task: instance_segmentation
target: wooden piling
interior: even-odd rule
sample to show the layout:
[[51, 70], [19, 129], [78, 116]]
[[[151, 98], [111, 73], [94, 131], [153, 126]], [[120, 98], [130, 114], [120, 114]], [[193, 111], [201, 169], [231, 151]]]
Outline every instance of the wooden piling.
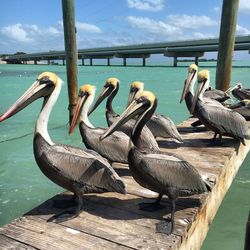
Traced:
[[216, 88], [225, 91], [230, 87], [231, 74], [232, 62], [232, 58], [234, 49], [235, 37], [235, 33], [237, 21], [237, 14], [238, 10], [239, 0], [223, 0], [221, 19], [220, 31], [219, 44], [217, 60], [216, 81]]
[[245, 241], [244, 250], [249, 250], [250, 248], [250, 212], [249, 210], [248, 222], [247, 220], [246, 226], [245, 237]]
[[77, 59], [76, 36], [75, 18], [74, 5], [74, 0], [62, 0], [63, 21], [64, 29], [65, 52], [66, 56], [67, 79], [68, 90], [69, 106], [68, 105], [69, 113], [69, 118], [70, 124], [73, 117], [74, 112], [77, 101], [78, 96], [78, 92], [77, 69]]

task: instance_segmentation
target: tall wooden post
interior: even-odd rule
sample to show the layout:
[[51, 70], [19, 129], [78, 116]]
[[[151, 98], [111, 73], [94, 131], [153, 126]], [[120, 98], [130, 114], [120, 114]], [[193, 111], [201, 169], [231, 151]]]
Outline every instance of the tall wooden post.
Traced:
[[245, 241], [244, 250], [249, 250], [250, 248], [250, 212], [249, 210], [249, 215], [248, 220], [246, 224], [245, 239]]
[[70, 125], [72, 120], [74, 112], [78, 97], [78, 93], [77, 70], [77, 59], [76, 36], [75, 18], [74, 5], [74, 0], [62, 0], [63, 21], [64, 29], [65, 52], [66, 56], [67, 79], [68, 90], [69, 106], [68, 105], [69, 113], [69, 117]]
[[230, 87], [231, 74], [232, 64], [232, 58], [234, 49], [235, 37], [235, 33], [237, 21], [237, 14], [238, 10], [239, 0], [223, 0], [221, 19], [220, 31], [219, 44], [217, 60], [216, 81], [216, 88], [225, 91]]

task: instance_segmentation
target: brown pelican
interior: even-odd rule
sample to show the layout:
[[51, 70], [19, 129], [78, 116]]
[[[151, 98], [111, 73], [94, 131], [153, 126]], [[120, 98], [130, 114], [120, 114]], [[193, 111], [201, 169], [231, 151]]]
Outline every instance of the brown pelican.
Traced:
[[12, 116], [40, 97], [44, 97], [44, 102], [36, 123], [33, 144], [34, 154], [37, 164], [43, 173], [52, 181], [58, 185], [74, 193], [77, 200], [77, 206], [74, 215], [65, 219], [65, 220], [77, 216], [80, 212], [83, 203], [82, 194], [89, 192], [98, 192], [113, 191], [121, 193], [125, 193], [125, 186], [123, 182], [106, 160], [93, 150], [84, 150], [66, 145], [54, 143], [49, 136], [47, 128], [49, 117], [52, 109], [59, 95], [61, 89], [62, 81], [56, 74], [49, 72], [44, 72], [38, 76], [37, 80], [32, 85], [4, 114], [0, 116], [0, 122]]
[[201, 70], [198, 75], [198, 84], [196, 93], [193, 102], [190, 112], [192, 113], [194, 112], [201, 122], [209, 129], [215, 132], [214, 139], [216, 136], [216, 134], [219, 134], [220, 138], [224, 135], [239, 139], [245, 146], [245, 139], [250, 139], [250, 135], [248, 127], [246, 121], [243, 116], [238, 113], [223, 106], [214, 105], [214, 102], [204, 102], [203, 94], [208, 85], [209, 81], [209, 72], [206, 70]]
[[[197, 78], [197, 76], [198, 68], [196, 64], [191, 64], [188, 69], [188, 74], [187, 78], [184, 83], [184, 86], [180, 101], [180, 104], [185, 98], [186, 105], [190, 113], [193, 102], [194, 94], [194, 86], [196, 82]], [[223, 104], [222, 104], [218, 101], [210, 98], [206, 96], [202, 96], [204, 101], [209, 103], [209, 102], [214, 104], [212, 105], [217, 105], [223, 107]], [[202, 125], [202, 122], [198, 120], [192, 123], [192, 126], [196, 127], [197, 126]], [[196, 109], [194, 109], [193, 113], [192, 113], [194, 117], [197, 117], [196, 113]], [[209, 85], [209, 81], [207, 84], [207, 88]], [[207, 93], [211, 91], [209, 91], [204, 92]]]
[[137, 116], [137, 120], [132, 132], [128, 157], [129, 166], [132, 176], [140, 185], [153, 191], [159, 193], [159, 198], [166, 194], [171, 202], [171, 222], [169, 223], [162, 221], [156, 225], [156, 231], [163, 233], [170, 234], [173, 232], [175, 223], [174, 224], [175, 203], [176, 199], [181, 196], [188, 196], [201, 193], [206, 192], [210, 189], [209, 185], [203, 180], [197, 170], [189, 163], [180, 157], [174, 154], [163, 152], [151, 152], [147, 153], [143, 151], [138, 142], [141, 131], [143, 127], [147, 122], [155, 111], [157, 104], [157, 100], [153, 93], [146, 91], [137, 92], [135, 98], [116, 122], [112, 124], [101, 138], [104, 139], [116, 130], [117, 128], [130, 119]]
[[94, 150], [104, 157], [108, 159], [109, 161], [114, 162], [128, 163], [127, 160], [128, 150], [129, 138], [124, 132], [118, 131], [104, 141], [100, 141], [99, 138], [104, 132], [106, 130], [103, 128], [95, 128], [90, 122], [87, 115], [89, 108], [93, 101], [95, 94], [96, 87], [88, 84], [82, 86], [79, 91], [79, 98], [75, 113], [72, 120], [71, 126], [68, 133], [72, 133], [78, 119], [79, 121], [79, 127], [83, 142], [87, 148]]
[[250, 120], [250, 101], [249, 99], [245, 99], [229, 106], [228, 108], [229, 108], [239, 113], [240, 114], [248, 121]]
[[[188, 69], [188, 74], [187, 78], [184, 83], [184, 86], [180, 101], [180, 103], [185, 99], [186, 104], [189, 112], [192, 106], [194, 94], [194, 86], [197, 80], [197, 78], [198, 68], [196, 64], [191, 64]], [[209, 87], [210, 82], [207, 82], [207, 88], [204, 93], [203, 98], [206, 102], [212, 102], [214, 105], [223, 106], [220, 101], [216, 100], [216, 98], [219, 99], [219, 96], [220, 90], [215, 89], [211, 90], [207, 90], [211, 87]], [[226, 97], [221, 97], [221, 101], [223, 98], [225, 99]]]
[[[183, 141], [173, 121], [168, 117], [162, 114], [156, 113], [154, 113], [147, 123], [147, 126], [155, 137], [172, 138], [178, 141], [179, 142], [183, 142]], [[130, 84], [130, 90], [128, 100], [128, 106], [132, 101], [138, 91], [142, 91], [144, 87], [144, 83], [143, 83], [139, 81], [135, 81]]]
[[[108, 125], [109, 126], [119, 118], [118, 114], [114, 112], [112, 105], [112, 102], [117, 93], [119, 89], [119, 80], [116, 78], [108, 78], [104, 86], [91, 109], [90, 108], [89, 114], [91, 114], [99, 105], [106, 97], [108, 97], [106, 105], [106, 118]], [[160, 150], [158, 145], [153, 135], [150, 130], [146, 127], [144, 127], [141, 134], [140, 139], [142, 146], [145, 150], [150, 150], [150, 151], [154, 150], [156, 151]], [[119, 130], [130, 136], [136, 120], [132, 120], [122, 126]]]
[[[188, 69], [188, 74], [187, 78], [184, 82], [184, 85], [180, 101], [180, 104], [185, 98], [186, 105], [189, 111], [191, 110], [194, 94], [194, 86], [196, 82], [197, 78], [197, 76], [198, 68], [196, 64], [191, 64]], [[194, 115], [195, 117], [195, 114]]]
[[247, 89], [243, 88], [243, 87], [241, 83], [237, 83], [239, 84], [235, 84], [237, 85], [229, 90], [232, 92], [233, 96], [239, 100], [250, 99], [250, 89]]

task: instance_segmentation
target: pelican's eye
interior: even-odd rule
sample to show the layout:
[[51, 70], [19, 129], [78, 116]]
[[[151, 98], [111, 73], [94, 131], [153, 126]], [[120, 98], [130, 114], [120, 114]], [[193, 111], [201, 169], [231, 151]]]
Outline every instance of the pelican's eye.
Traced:
[[149, 101], [145, 96], [141, 96], [137, 99], [137, 103], [148, 103]]
[[52, 81], [50, 80], [49, 76], [43, 76], [42, 78], [38, 79], [38, 82], [41, 84], [48, 84], [51, 85], [49, 84], [54, 85]]
[[80, 91], [78, 96], [81, 97], [85, 96], [89, 96], [90, 95], [89, 92], [84, 91]]
[[104, 86], [106, 88], [110, 88], [114, 86], [110, 83], [110, 82], [106, 82]]

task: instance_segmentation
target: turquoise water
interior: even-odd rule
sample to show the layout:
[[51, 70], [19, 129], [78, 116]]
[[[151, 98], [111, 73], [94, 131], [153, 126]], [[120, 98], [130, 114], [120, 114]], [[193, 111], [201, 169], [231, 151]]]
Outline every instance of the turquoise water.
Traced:
[[[62, 190], [62, 189], [51, 182], [41, 173], [34, 160], [32, 146], [34, 125], [43, 100], [39, 100], [34, 103], [13, 117], [0, 124], [0, 201], [0, 225], [4, 225], [23, 213], [28, 211], [42, 202]], [[97, 93], [103, 85], [106, 78], [115, 76], [121, 80], [119, 95], [115, 100], [115, 110], [120, 114], [126, 105], [129, 83], [134, 80], [142, 80], [145, 84], [145, 88], [154, 92], [159, 100], [158, 111], [171, 117], [176, 124], [187, 118], [188, 114], [185, 104], [180, 105], [179, 102], [184, 80], [187, 74], [188, 63], [179, 63], [179, 68], [165, 67], [172, 65], [166, 63], [164, 67], [160, 66], [144, 67], [101, 66], [85, 67], [79, 66], [78, 73], [79, 85], [89, 83], [97, 85]], [[33, 65], [0, 65], [0, 113], [4, 112], [31, 84], [42, 71], [52, 71], [58, 74], [65, 82], [60, 96], [51, 115], [49, 126], [50, 134], [53, 141], [78, 146], [82, 146], [78, 131], [71, 136], [68, 135], [68, 124], [66, 70], [64, 66]], [[250, 188], [250, 154], [245, 160], [222, 204], [211, 227], [203, 246], [202, 250], [221, 249], [242, 249], [244, 244], [245, 224], [247, 219], [250, 206], [249, 192]], [[246, 62], [235, 61], [232, 76], [232, 83], [239, 81], [246, 87], [250, 88], [250, 61]], [[90, 117], [95, 126], [106, 126], [104, 115], [104, 106], [102, 105]], [[200, 66], [207, 67], [211, 74], [211, 82], [214, 82], [215, 74], [215, 63], [203, 62]]]

